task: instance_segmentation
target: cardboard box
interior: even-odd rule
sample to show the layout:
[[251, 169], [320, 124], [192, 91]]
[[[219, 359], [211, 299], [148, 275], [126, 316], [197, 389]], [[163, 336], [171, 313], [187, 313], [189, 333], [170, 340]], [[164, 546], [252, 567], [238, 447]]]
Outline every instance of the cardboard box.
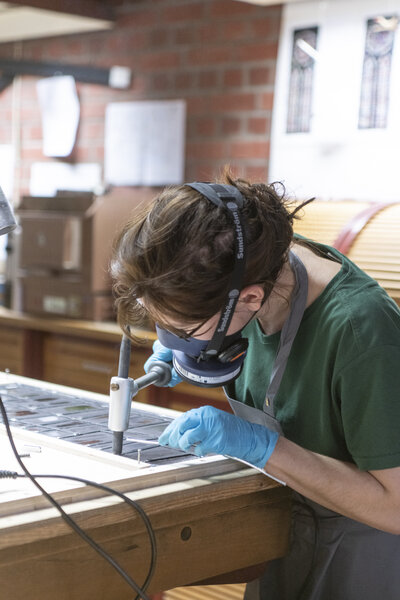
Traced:
[[54, 198], [24, 196], [17, 212], [22, 231], [20, 241], [18, 273], [21, 289], [21, 310], [42, 315], [46, 314], [83, 319], [108, 320], [113, 318], [111, 288], [109, 269], [113, 242], [117, 233], [134, 212], [144, 203], [148, 203], [155, 193], [148, 188], [119, 188], [104, 196], [96, 196], [86, 193], [62, 193]]
[[83, 282], [79, 280], [66, 277], [53, 277], [42, 275], [21, 277], [21, 287], [24, 311], [42, 316], [48, 316], [89, 320], [104, 321], [115, 320], [115, 315], [113, 309], [113, 300], [109, 290], [101, 295], [93, 294], [89, 289], [85, 289]]

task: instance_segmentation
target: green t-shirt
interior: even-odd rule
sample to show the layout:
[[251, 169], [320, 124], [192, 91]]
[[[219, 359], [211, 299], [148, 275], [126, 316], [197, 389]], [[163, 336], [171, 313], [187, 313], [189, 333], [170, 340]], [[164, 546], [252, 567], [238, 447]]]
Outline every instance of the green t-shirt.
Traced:
[[[342, 268], [316, 300], [306, 309], [292, 348], [279, 391], [275, 399], [275, 415], [279, 421], [286, 437], [303, 447], [318, 453], [354, 463], [362, 470], [382, 469], [400, 466], [400, 311], [395, 303], [378, 284], [348, 259], [332, 248], [319, 244], [314, 244], [320, 251], [329, 252], [341, 260]], [[228, 394], [235, 399], [262, 410], [273, 362], [281, 333], [266, 336], [255, 319], [242, 332], [249, 340], [249, 348], [241, 376], [227, 388]]]

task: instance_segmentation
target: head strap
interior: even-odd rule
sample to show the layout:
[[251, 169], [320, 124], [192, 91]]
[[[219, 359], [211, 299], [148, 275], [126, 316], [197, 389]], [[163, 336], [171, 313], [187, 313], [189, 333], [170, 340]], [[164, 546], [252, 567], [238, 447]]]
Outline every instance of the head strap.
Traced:
[[234, 225], [235, 247], [235, 261], [228, 291], [224, 304], [221, 311], [221, 315], [212, 338], [208, 344], [206, 349], [200, 354], [200, 360], [205, 360], [215, 357], [220, 352], [239, 298], [243, 283], [245, 269], [246, 251], [244, 223], [241, 211], [244, 205], [244, 197], [236, 187], [231, 185], [195, 182], [186, 184], [200, 193], [218, 207], [222, 207], [230, 212]]

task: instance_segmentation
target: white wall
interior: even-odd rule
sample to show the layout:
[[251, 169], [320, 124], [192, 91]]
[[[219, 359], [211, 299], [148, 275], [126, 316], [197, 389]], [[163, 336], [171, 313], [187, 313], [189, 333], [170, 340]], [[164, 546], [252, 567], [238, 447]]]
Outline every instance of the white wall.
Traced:
[[[300, 198], [314, 196], [327, 199], [400, 200], [400, 29], [396, 29], [392, 60], [390, 97], [387, 129], [358, 129], [359, 108], [367, 19], [382, 14], [386, 16], [400, 13], [400, 0], [323, 0], [316, 2], [302, 2], [288, 5], [284, 8], [278, 60], [273, 114], [269, 181], [284, 181], [289, 192]], [[313, 113], [310, 133], [286, 134], [286, 124], [293, 30], [318, 25], [318, 42], [319, 60], [315, 63]]]

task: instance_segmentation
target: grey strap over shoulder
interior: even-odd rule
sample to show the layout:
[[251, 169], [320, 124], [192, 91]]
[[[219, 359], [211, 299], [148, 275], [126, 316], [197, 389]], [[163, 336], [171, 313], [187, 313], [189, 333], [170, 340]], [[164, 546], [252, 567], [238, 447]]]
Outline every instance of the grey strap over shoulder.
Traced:
[[292, 346], [294, 340], [301, 322], [305, 310], [308, 293], [308, 277], [306, 269], [302, 261], [291, 250], [288, 257], [295, 276], [296, 282], [292, 297], [290, 313], [283, 326], [277, 352], [273, 366], [264, 404], [264, 410], [269, 407], [268, 412], [274, 414], [274, 401], [275, 397], [278, 392]]

